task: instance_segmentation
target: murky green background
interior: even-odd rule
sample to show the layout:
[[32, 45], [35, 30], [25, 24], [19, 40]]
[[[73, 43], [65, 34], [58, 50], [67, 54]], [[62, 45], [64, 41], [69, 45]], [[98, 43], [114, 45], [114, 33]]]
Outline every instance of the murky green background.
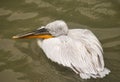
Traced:
[[[120, 82], [120, 0], [0, 0], [0, 82]], [[111, 71], [110, 75], [109, 75], [102, 79], [97, 79], [83, 80], [71, 70], [69, 69], [52, 62], [48, 59], [47, 58], [43, 52], [38, 46], [36, 42], [36, 40], [15, 40], [11, 39], [12, 36], [21, 33], [28, 31], [30, 31], [48, 23], [59, 19], [61, 19], [67, 22], [69, 28], [87, 28], [93, 31], [95, 34], [100, 40], [103, 46], [104, 50], [104, 56], [106, 67], [108, 67]]]

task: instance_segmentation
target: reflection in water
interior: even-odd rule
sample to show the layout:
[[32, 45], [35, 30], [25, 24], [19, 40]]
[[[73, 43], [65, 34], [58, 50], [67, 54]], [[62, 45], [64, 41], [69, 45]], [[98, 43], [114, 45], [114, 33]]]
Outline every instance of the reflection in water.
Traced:
[[[112, 7], [112, 3], [109, 2], [109, 3], [108, 2], [107, 3], [101, 2], [97, 0], [93, 0], [93, 2], [91, 0], [80, 0], [81, 2], [87, 5], [88, 4], [88, 6], [87, 7], [84, 7], [84, 6], [80, 6], [78, 8], [76, 8], [76, 11], [80, 12], [81, 14], [93, 19], [97, 19], [100, 18], [102, 15], [109, 15], [112, 16], [116, 14], [116, 11], [114, 11], [113, 9], [110, 8]], [[89, 6], [89, 7], [88, 6]]]
[[37, 7], [48, 7], [53, 6], [47, 2], [45, 2], [42, 0], [25, 0], [25, 1], [27, 4], [34, 3], [37, 5], [39, 6]]
[[12, 11], [11, 10], [7, 10], [3, 8], [0, 8], [0, 16], [8, 15], [12, 13]]
[[18, 72], [14, 72], [14, 71], [10, 69], [6, 69], [8, 70], [5, 70], [1, 72], [0, 73], [0, 81], [3, 82], [29, 82], [26, 80], [22, 80], [19, 78], [24, 77], [24, 75]]
[[104, 44], [104, 47], [114, 47], [118, 45], [120, 45], [120, 41], [112, 41], [114, 42], [109, 42]]
[[[120, 74], [119, 76], [120, 70], [120, 63], [119, 65], [120, 59], [120, 27], [119, 10], [120, 6], [118, 2], [120, 1], [118, 0], [115, 1], [111, 0], [77, 0], [21, 0], [12, 0], [14, 1], [8, 0], [2, 0], [4, 1], [0, 1], [0, 81], [3, 82], [57, 82], [115, 82], [120, 82]], [[111, 72], [111, 74], [106, 77], [102, 79], [83, 80], [71, 70], [67, 68], [65, 68], [52, 62], [48, 59], [46, 57], [42, 51], [37, 45], [36, 40], [12, 40], [11, 37], [15, 34], [21, 33], [23, 31], [33, 30], [42, 25], [46, 25], [46, 24], [55, 20], [60, 19], [65, 20], [70, 28], [87, 28], [93, 31], [95, 34], [100, 40], [103, 46], [104, 50], [104, 57], [106, 65], [106, 67], [110, 68]]]
[[[8, 60], [11, 61], [13, 61], [20, 60], [20, 59], [25, 57], [26, 55], [26, 54], [20, 51], [20, 50], [16, 48], [14, 44], [15, 44], [15, 41], [7, 39], [0, 39], [0, 50], [7, 52], [10, 52], [8, 53], [12, 55], [13, 56], [9, 56]], [[16, 53], [17, 53], [17, 54], [16, 55]]]
[[33, 13], [35, 12], [27, 13], [29, 12], [26, 13], [20, 12], [16, 12], [12, 14], [7, 18], [8, 20], [8, 21], [21, 20], [32, 18], [37, 16], [39, 14], [37, 13]]
[[39, 19], [39, 23], [40, 22], [45, 25], [49, 22], [54, 20], [49, 17], [42, 17]]

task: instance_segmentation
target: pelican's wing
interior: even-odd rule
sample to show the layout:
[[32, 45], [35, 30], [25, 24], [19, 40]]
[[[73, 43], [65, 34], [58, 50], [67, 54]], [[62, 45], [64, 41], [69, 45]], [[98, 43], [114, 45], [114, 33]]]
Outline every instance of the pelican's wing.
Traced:
[[82, 42], [82, 46], [83, 44], [85, 48], [89, 54], [87, 55], [90, 55], [92, 59], [91, 63], [93, 63], [95, 68], [99, 71], [102, 70], [103, 70], [104, 66], [104, 62], [102, 52], [103, 54], [103, 50], [99, 41], [96, 37], [90, 30], [86, 29], [73, 29], [69, 31], [69, 36], [74, 39], [80, 42], [81, 44]]
[[[95, 78], [98, 77], [103, 77], [107, 74], [109, 74], [110, 70], [109, 70], [106, 68], [104, 68], [104, 61], [102, 53], [103, 53], [103, 50], [99, 41], [96, 37], [90, 30], [84, 29], [72, 29], [71, 31], [70, 29], [68, 36], [77, 41], [78, 41], [79, 50], [80, 49], [82, 50], [80, 51], [79, 52], [79, 57], [84, 57], [84, 59], [81, 59], [85, 62], [79, 62], [82, 66], [84, 63], [86, 67], [85, 68], [83, 71], [85, 72], [83, 73], [88, 73], [92, 75], [89, 75]], [[82, 46], [82, 47], [80, 46], [81, 44]], [[74, 64], [73, 66], [75, 67]], [[82, 73], [81, 76], [82, 78]], [[85, 76], [84, 74], [83, 77]], [[85, 77], [88, 78], [90, 77]], [[85, 56], [82, 56], [83, 55]]]

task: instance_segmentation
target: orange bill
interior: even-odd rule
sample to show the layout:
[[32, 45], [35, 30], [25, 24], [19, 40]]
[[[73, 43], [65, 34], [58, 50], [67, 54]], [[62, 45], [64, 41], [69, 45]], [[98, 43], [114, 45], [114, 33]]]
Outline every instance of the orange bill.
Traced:
[[44, 28], [42, 28], [28, 33], [22, 34], [21, 34], [11, 37], [14, 39], [19, 39], [26, 38], [30, 39], [35, 38], [46, 39], [54, 37]]

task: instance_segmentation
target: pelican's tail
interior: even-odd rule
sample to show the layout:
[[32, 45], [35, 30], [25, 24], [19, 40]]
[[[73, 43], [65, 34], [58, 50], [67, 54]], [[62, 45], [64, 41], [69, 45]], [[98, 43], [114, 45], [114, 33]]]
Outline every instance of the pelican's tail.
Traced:
[[98, 74], [93, 74], [81, 73], [79, 74], [82, 79], [90, 79], [91, 77], [94, 78], [102, 78], [109, 74], [110, 72], [110, 70], [106, 68], [104, 68], [104, 70], [100, 72], [96, 73]]

